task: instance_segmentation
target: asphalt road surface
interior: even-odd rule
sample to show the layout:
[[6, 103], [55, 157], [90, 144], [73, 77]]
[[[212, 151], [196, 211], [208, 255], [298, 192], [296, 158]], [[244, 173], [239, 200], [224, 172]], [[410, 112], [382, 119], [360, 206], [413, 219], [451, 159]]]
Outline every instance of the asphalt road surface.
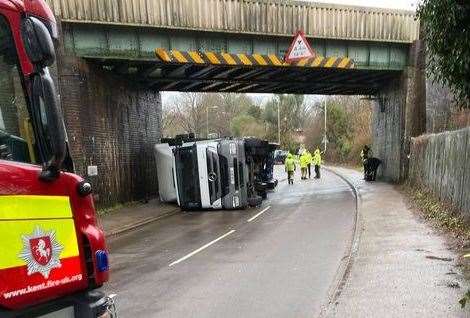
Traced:
[[106, 290], [118, 294], [117, 300], [120, 317], [309, 317], [317, 317], [326, 301], [342, 259], [349, 249], [355, 218], [355, 199], [349, 186], [337, 176], [324, 170], [321, 180], [300, 181], [298, 174], [294, 186], [289, 186], [284, 180], [261, 208], [238, 211], [182, 212], [118, 237], [110, 241], [112, 276]]

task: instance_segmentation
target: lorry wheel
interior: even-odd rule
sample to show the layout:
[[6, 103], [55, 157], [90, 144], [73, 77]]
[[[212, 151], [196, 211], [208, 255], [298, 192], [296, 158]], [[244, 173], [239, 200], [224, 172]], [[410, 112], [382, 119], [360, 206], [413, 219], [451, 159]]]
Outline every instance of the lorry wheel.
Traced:
[[258, 196], [256, 196], [248, 198], [248, 205], [251, 207], [256, 207], [261, 205], [263, 200], [262, 197]]
[[263, 200], [266, 200], [267, 198], [267, 191], [263, 191], [259, 193], [259, 194]]

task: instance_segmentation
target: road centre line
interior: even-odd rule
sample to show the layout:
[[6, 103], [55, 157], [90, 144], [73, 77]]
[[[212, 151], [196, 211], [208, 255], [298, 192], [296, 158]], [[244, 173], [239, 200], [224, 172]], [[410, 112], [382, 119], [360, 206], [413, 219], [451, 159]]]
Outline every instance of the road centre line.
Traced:
[[181, 258], [176, 261], [173, 262], [168, 266], [171, 267], [191, 257], [207, 248], [226, 237], [236, 232], [236, 230], [232, 230], [212, 241], [194, 251]]
[[270, 206], [267, 207], [260, 212], [255, 215], [249, 219], [248, 218], [247, 222], [251, 222], [257, 218], [259, 216], [264, 213], [272, 207]]

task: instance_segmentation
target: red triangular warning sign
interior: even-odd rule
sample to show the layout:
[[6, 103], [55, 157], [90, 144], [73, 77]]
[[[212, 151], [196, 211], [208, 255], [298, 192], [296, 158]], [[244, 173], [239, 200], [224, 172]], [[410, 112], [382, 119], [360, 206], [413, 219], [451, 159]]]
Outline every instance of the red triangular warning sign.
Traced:
[[307, 40], [303, 31], [300, 30], [295, 34], [294, 39], [289, 48], [285, 56], [284, 60], [289, 63], [297, 61], [301, 59], [315, 57], [315, 53], [309, 44]]

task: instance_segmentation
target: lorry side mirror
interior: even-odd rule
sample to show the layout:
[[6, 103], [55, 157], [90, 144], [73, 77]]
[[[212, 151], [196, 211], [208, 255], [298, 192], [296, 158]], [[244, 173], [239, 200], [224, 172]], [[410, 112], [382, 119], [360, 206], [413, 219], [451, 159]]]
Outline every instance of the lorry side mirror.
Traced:
[[38, 19], [34, 17], [28, 17], [23, 20], [22, 27], [22, 35], [26, 51], [28, 56], [33, 63], [38, 64], [44, 67], [53, 65], [55, 58], [55, 52], [53, 42], [50, 33], [45, 25]]
[[59, 104], [58, 102], [54, 84], [47, 68], [44, 68], [42, 72], [34, 75], [33, 82], [33, 114], [35, 127], [38, 132], [38, 137], [41, 142], [39, 143], [40, 147], [39, 151], [44, 164], [40, 178], [45, 181], [53, 181], [59, 176], [61, 167], [66, 154], [66, 142], [65, 129]]

